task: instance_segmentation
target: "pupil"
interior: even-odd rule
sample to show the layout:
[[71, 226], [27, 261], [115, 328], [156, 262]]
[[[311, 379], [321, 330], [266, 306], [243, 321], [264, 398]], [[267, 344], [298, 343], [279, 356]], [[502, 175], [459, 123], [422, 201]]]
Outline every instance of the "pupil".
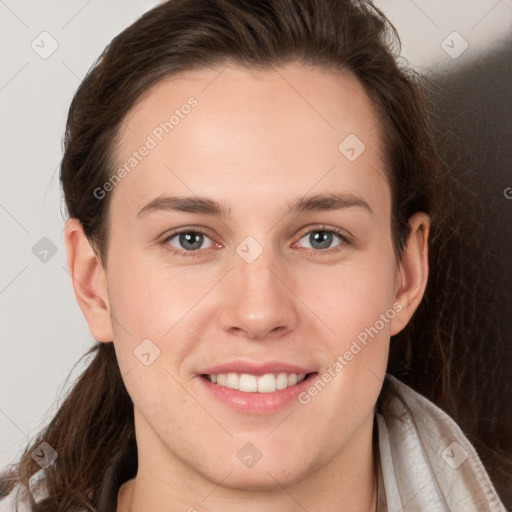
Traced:
[[313, 248], [315, 245], [313, 244], [319, 243], [320, 247], [316, 246], [316, 248], [328, 248], [331, 242], [332, 234], [326, 231], [316, 231], [310, 235], [310, 242]]
[[[193, 250], [200, 248], [202, 244], [202, 233], [188, 232], [190, 233], [180, 233], [180, 242], [183, 247]], [[192, 247], [186, 245], [191, 243]]]

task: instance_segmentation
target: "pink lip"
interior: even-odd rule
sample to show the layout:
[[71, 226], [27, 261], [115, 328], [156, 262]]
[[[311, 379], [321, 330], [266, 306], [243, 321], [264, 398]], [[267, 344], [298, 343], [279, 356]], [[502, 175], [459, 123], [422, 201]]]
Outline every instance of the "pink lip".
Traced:
[[[284, 408], [296, 400], [298, 395], [310, 386], [317, 373], [315, 373], [306, 377], [302, 382], [290, 387], [270, 393], [248, 392], [244, 392], [215, 384], [209, 381], [206, 377], [201, 376], [197, 379], [205, 386], [207, 392], [220, 402], [239, 412], [253, 414], [265, 414], [274, 412]], [[265, 370], [266, 373], [273, 373]], [[298, 373], [294, 371], [291, 373]]]
[[296, 366], [285, 362], [276, 361], [272, 361], [261, 363], [240, 359], [213, 366], [204, 369], [198, 372], [198, 375], [210, 374], [229, 373], [231, 372], [240, 374], [245, 373], [258, 376], [266, 374], [283, 372], [287, 373], [306, 374], [315, 372], [315, 369]]

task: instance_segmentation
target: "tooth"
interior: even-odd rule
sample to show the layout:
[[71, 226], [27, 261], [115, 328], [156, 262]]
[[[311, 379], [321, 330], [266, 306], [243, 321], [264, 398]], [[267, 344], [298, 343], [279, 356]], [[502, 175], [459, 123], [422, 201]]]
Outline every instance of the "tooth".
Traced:
[[263, 393], [268, 393], [276, 391], [276, 379], [273, 374], [267, 374], [260, 376], [257, 380], [257, 386], [258, 392]]
[[231, 372], [226, 375], [226, 379], [225, 386], [230, 388], [233, 389], [238, 389], [239, 387], [239, 378], [237, 374], [232, 372]]
[[239, 383], [239, 390], [245, 392], [257, 392], [258, 387], [257, 384], [257, 378], [253, 375], [247, 374], [243, 374], [240, 376]]
[[276, 386], [278, 390], [283, 389], [285, 389], [288, 385], [288, 377], [286, 373], [279, 373], [276, 380]]
[[208, 376], [210, 381], [219, 385], [246, 392], [252, 392], [269, 393], [289, 387], [301, 382], [305, 379], [306, 374], [297, 374], [293, 373], [289, 374], [283, 372], [276, 374], [266, 374], [258, 377], [250, 374], [238, 374], [234, 372], [230, 372], [226, 374], [209, 374]]

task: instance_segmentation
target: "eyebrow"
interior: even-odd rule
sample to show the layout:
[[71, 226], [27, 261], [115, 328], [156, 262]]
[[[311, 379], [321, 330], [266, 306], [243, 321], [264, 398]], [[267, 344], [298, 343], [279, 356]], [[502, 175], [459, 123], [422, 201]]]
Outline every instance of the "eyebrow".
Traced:
[[[137, 213], [137, 217], [143, 217], [153, 212], [162, 211], [173, 211], [203, 214], [220, 217], [226, 217], [230, 215], [230, 209], [225, 203], [208, 198], [196, 196], [195, 197], [161, 196], [156, 198], [147, 204]], [[352, 193], [343, 193], [339, 194], [331, 193], [329, 194], [319, 194], [301, 197], [287, 203], [287, 213], [318, 211], [341, 210], [355, 207], [364, 209], [373, 214], [371, 207], [363, 198]]]

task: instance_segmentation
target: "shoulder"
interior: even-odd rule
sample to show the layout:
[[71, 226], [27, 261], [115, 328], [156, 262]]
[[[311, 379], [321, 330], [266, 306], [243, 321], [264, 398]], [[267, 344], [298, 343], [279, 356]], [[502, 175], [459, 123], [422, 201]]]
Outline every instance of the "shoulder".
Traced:
[[[32, 475], [29, 480], [28, 485], [29, 489], [22, 483], [14, 477], [4, 480], [0, 486], [0, 512], [32, 512], [34, 510], [30, 496], [31, 495], [37, 506], [48, 496], [47, 486], [44, 468]], [[84, 508], [83, 512], [87, 512]]]
[[5, 474], [6, 478], [2, 482], [0, 493], [0, 512], [32, 512], [33, 509], [32, 502], [29, 496], [31, 494], [36, 503], [38, 503], [47, 496], [47, 492], [43, 468], [32, 475], [29, 480], [29, 489], [21, 482], [16, 478], [15, 473]]
[[377, 418], [381, 477], [389, 510], [401, 510], [407, 505], [416, 510], [475, 512], [505, 512], [505, 508], [500, 499], [475, 449], [453, 419], [425, 397], [391, 375], [386, 374], [387, 384], [394, 388], [395, 393]]
[[16, 484], [12, 490], [7, 495], [0, 498], [0, 512], [32, 512], [32, 508], [29, 500], [24, 489], [20, 484]]

